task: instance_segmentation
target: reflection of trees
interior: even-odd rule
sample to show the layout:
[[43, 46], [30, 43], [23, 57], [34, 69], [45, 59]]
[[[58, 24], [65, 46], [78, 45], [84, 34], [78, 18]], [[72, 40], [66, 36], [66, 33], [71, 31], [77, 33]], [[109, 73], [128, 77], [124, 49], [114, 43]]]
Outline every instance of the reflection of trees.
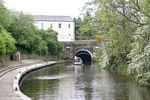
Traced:
[[49, 98], [47, 97], [46, 96], [47, 93], [49, 97], [50, 94], [56, 94], [53, 92], [56, 92], [58, 87], [59, 80], [42, 80], [36, 79], [33, 77], [45, 76], [56, 75], [62, 72], [64, 72], [64, 68], [63, 65], [59, 65], [55, 66], [54, 68], [54, 66], [50, 68], [46, 68], [35, 71], [27, 75], [22, 83], [21, 87], [21, 91], [26, 95], [30, 97], [34, 100], [40, 100], [40, 98]]
[[91, 66], [84, 66], [82, 69], [82, 73], [80, 77], [77, 77], [77, 84], [82, 84], [81, 88], [77, 89], [80, 91], [83, 91], [83, 95], [81, 96], [83, 96], [85, 100], [149, 100], [150, 96], [149, 94], [150, 92], [141, 87], [140, 87], [131, 80], [128, 78], [120, 75], [114, 72], [107, 72], [104, 70], [98, 69], [97, 65]]
[[94, 87], [92, 87], [92, 83], [93, 79], [92, 69], [91, 66], [83, 66], [83, 81], [85, 84], [85, 86], [83, 90], [84, 90], [85, 94], [85, 99], [88, 100], [92, 100], [92, 94]]
[[57, 89], [53, 87], [58, 87], [56, 86], [59, 81], [60, 80], [51, 80], [53, 81], [45, 80], [46, 81], [40, 80], [28, 80], [30, 81], [26, 81], [22, 84], [21, 89], [25, 95], [26, 95], [30, 97], [35, 99], [32, 100], [40, 100], [39, 97], [41, 95], [50, 94], [48, 92], [50, 91], [52, 95], [52, 91], [53, 92]]
[[[40, 98], [47, 100], [49, 98], [54, 96], [67, 98], [71, 98], [72, 96], [77, 99], [88, 100], [149, 100], [150, 96], [149, 94], [150, 92], [144, 88], [138, 86], [128, 78], [119, 75], [114, 72], [106, 72], [105, 70], [101, 70], [101, 68], [100, 67], [96, 65], [86, 66], [74, 67], [75, 71], [73, 76], [75, 75], [75, 82], [73, 77], [69, 77], [73, 75], [72, 70], [70, 66], [69, 69], [63, 67], [68, 65], [57, 65], [56, 67], [46, 68], [33, 72], [26, 76], [27, 77], [23, 83], [21, 87], [21, 89], [27, 96], [35, 98], [32, 100], [40, 100]], [[38, 80], [33, 78], [33, 77], [46, 76], [60, 75], [65, 73], [66, 74], [70, 76], [61, 80]]]
[[136, 83], [130, 83], [128, 93], [129, 91], [129, 100], [149, 100], [150, 98], [150, 91], [149, 91], [145, 88], [144, 87], [140, 87], [137, 85], [134, 84]]
[[139, 86], [137, 86], [139, 85], [135, 83], [135, 81], [128, 77], [128, 78], [124, 76], [120, 76], [122, 75], [115, 73], [117, 72], [105, 72], [105, 76], [104, 77], [108, 80], [107, 85], [110, 89], [108, 92], [111, 93], [111, 94], [113, 99], [111, 100], [149, 100], [150, 96], [149, 93], [150, 95], [150, 91], [146, 90], [147, 89]]
[[[76, 76], [77, 74], [76, 79], [76, 84], [75, 82], [76, 86], [77, 96], [78, 98], [82, 98], [84, 100], [84, 99], [87, 100], [92, 100], [92, 95], [91, 95], [93, 91], [92, 83], [93, 77], [92, 72], [91, 74], [92, 70], [91, 72], [91, 66], [80, 66], [82, 67], [77, 69], [75, 66]], [[78, 94], [79, 93], [81, 94]]]

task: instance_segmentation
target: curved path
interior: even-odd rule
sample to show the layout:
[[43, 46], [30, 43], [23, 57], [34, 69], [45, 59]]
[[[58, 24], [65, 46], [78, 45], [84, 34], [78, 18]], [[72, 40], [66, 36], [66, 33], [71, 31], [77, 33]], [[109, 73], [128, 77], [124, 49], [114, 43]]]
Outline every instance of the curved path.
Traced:
[[[43, 63], [34, 64], [36, 63], [32, 64], [34, 63], [31, 64], [30, 62], [30, 66], [28, 63], [27, 65], [19, 64], [16, 66], [9, 68], [7, 68], [0, 70], [0, 100], [26, 100], [30, 98], [27, 97], [17, 89], [17, 92], [15, 89], [16, 84], [18, 86], [19, 81], [21, 77], [20, 76], [17, 80], [16, 76], [17, 77], [16, 75], [21, 74], [19, 75], [25, 74], [25, 73], [34, 69], [36, 69], [44, 66], [49, 65], [56, 63], [57, 62], [41, 62]], [[19, 68], [20, 67], [22, 68]], [[18, 82], [15, 82], [16, 81]]]

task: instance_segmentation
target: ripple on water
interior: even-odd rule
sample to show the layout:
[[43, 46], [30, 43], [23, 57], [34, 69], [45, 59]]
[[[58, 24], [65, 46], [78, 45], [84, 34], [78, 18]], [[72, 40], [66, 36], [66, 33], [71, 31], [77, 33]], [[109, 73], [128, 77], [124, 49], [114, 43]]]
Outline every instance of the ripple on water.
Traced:
[[38, 77], [34, 77], [34, 79], [45, 80], [57, 80], [62, 79], [68, 77], [67, 75], [61, 75], [57, 76], [44, 76]]

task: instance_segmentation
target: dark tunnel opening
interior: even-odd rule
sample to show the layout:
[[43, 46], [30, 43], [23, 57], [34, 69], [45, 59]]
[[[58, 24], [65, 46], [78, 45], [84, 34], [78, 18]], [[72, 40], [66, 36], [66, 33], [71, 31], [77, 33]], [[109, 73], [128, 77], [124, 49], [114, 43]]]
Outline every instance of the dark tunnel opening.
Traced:
[[91, 65], [92, 61], [92, 59], [91, 55], [88, 51], [84, 50], [79, 50], [76, 54], [76, 56], [81, 58], [84, 65]]

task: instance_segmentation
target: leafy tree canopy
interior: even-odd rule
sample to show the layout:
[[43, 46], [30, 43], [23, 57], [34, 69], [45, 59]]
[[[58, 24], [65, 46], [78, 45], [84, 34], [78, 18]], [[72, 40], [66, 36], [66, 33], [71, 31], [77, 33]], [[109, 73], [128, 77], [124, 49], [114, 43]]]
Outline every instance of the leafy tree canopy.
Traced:
[[14, 52], [16, 49], [15, 43], [16, 43], [15, 39], [11, 36], [11, 34], [6, 31], [1, 25], [0, 27], [0, 56], [1, 56]]
[[9, 11], [3, 4], [3, 1], [1, 0], [0, 3], [0, 25], [4, 27], [4, 28], [8, 28], [8, 27], [11, 23], [12, 20], [10, 16]]

